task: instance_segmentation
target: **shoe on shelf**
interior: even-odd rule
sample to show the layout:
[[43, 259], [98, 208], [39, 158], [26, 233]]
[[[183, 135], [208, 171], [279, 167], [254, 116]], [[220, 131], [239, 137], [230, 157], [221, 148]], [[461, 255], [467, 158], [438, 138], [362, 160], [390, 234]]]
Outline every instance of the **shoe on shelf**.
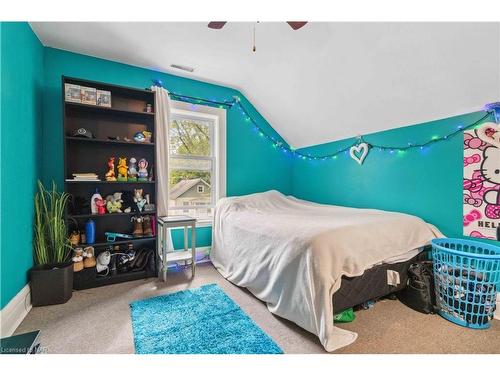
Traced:
[[150, 216], [144, 216], [143, 219], [143, 232], [144, 236], [148, 236], [149, 237], [153, 235], [152, 227], [151, 218]]
[[78, 247], [73, 250], [73, 255], [72, 259], [73, 263], [73, 268], [74, 272], [78, 272], [84, 269], [84, 259], [83, 255], [84, 251], [81, 247]]
[[143, 227], [143, 218], [140, 216], [135, 216], [130, 219], [134, 222], [133, 236], [136, 237], [142, 237], [144, 236]]
[[84, 258], [83, 263], [83, 267], [86, 268], [91, 268], [96, 266], [95, 252], [94, 247], [90, 246], [83, 248], [83, 256]]

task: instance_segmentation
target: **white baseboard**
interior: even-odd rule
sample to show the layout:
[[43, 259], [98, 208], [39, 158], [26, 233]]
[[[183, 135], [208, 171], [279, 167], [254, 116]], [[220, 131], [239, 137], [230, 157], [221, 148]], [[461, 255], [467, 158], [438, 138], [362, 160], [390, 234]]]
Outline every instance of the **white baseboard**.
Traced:
[[494, 315], [494, 319], [500, 320], [500, 293], [497, 293], [496, 306], [496, 310]]
[[18, 293], [0, 312], [0, 338], [11, 336], [24, 319], [32, 307], [31, 303], [30, 288], [28, 283]]

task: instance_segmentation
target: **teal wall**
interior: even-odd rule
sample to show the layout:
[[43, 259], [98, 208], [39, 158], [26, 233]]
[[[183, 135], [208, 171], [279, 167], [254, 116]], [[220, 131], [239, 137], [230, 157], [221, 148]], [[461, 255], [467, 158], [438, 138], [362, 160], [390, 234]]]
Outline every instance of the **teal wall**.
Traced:
[[[149, 87], [154, 79], [161, 79], [168, 90], [181, 94], [221, 100], [238, 95], [251, 114], [267, 132], [281, 138], [241, 93], [233, 89], [87, 56], [50, 48], [43, 48], [27, 23], [1, 23], [0, 31], [1, 49], [1, 224], [1, 308], [27, 283], [27, 270], [32, 266], [32, 250], [31, 246], [33, 203], [36, 181], [40, 176], [46, 184], [53, 180], [63, 187], [63, 160], [61, 76], [65, 75], [141, 88]], [[227, 111], [227, 196], [241, 195], [273, 189], [312, 201], [357, 207], [369, 207], [404, 212], [416, 215], [437, 226], [448, 236], [462, 236], [462, 135], [423, 150], [412, 150], [402, 154], [393, 154], [371, 150], [363, 165], [359, 166], [345, 154], [335, 160], [315, 161], [299, 160], [275, 150], [265, 139], [260, 137], [235, 108]], [[423, 142], [435, 135], [447, 134], [461, 125], [468, 125], [484, 115], [478, 112], [423, 124], [372, 134], [365, 137], [368, 142], [399, 145]], [[316, 155], [332, 152], [353, 142], [349, 139], [306, 148], [301, 150]], [[197, 230], [197, 246], [209, 246], [211, 242], [211, 227], [204, 227]], [[181, 232], [174, 232], [175, 248], [181, 248], [182, 237]]]
[[[54, 180], [59, 187], [63, 187], [63, 155], [61, 77], [63, 75], [141, 88], [150, 87], [153, 79], [161, 79], [168, 90], [185, 95], [224, 100], [238, 95], [252, 116], [260, 120], [260, 124], [268, 133], [282, 139], [239, 91], [229, 88], [73, 53], [55, 49], [43, 47], [27, 23], [1, 23], [1, 123], [1, 213], [1, 308], [28, 282], [27, 271], [32, 265], [32, 232], [33, 200], [37, 178], [47, 184]], [[286, 194], [291, 194], [291, 170], [293, 162], [288, 155], [278, 153], [248, 125], [236, 108], [227, 111], [226, 167], [227, 195], [240, 195], [272, 189], [276, 189]], [[207, 246], [211, 245], [211, 227], [202, 227], [197, 229], [197, 246]], [[182, 233], [176, 231], [173, 236], [175, 248], [182, 248]]]
[[[295, 161], [293, 171], [293, 193], [296, 197], [321, 203], [396, 211], [416, 215], [435, 225], [447, 236], [462, 237], [463, 134], [459, 134], [453, 138], [435, 144], [423, 150], [414, 149], [401, 153], [382, 152], [375, 149], [371, 149], [363, 164], [359, 165], [346, 154], [335, 159], [310, 161], [301, 159]], [[484, 116], [484, 111], [459, 116], [367, 135], [363, 138], [369, 143], [396, 146], [406, 146], [409, 142], [414, 144], [423, 143], [435, 136], [443, 136], [456, 130], [460, 126], [468, 126]], [[305, 148], [300, 151], [314, 155], [328, 154], [354, 143], [354, 138]]]
[[36, 185], [40, 172], [42, 113], [41, 101], [43, 78], [43, 47], [27, 23], [10, 23], [2, 22], [0, 26], [1, 34], [1, 182], [1, 243], [0, 252], [1, 274], [1, 309], [28, 283], [27, 271], [32, 265], [32, 239], [33, 201]]
[[[140, 88], [150, 87], [153, 79], [160, 79], [169, 91], [184, 95], [221, 100], [231, 100], [234, 95], [240, 96], [244, 105], [268, 132], [282, 139], [239, 91], [225, 87], [211, 84], [101, 59], [51, 48], [45, 48], [43, 135], [43, 178], [46, 183], [53, 179], [61, 186], [63, 182], [63, 159], [61, 77], [63, 75]], [[289, 155], [276, 152], [269, 143], [260, 137], [245, 120], [236, 107], [227, 111], [226, 167], [227, 195], [232, 196], [276, 189], [286, 194], [291, 194], [291, 175], [292, 161]], [[209, 246], [211, 242], [211, 228], [200, 228], [197, 232], [197, 246]], [[178, 234], [173, 237], [176, 249], [181, 247], [180, 238]]]

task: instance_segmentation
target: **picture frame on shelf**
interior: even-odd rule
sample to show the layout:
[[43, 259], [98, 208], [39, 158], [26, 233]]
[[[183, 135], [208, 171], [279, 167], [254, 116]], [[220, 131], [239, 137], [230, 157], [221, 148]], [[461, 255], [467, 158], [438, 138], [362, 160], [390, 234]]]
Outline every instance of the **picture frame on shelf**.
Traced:
[[65, 102], [81, 103], [81, 89], [80, 85], [65, 83]]
[[102, 90], [97, 90], [97, 94], [96, 101], [98, 106], [106, 107], [110, 108], [112, 106], [111, 101], [111, 93], [110, 91]]
[[96, 96], [97, 98], [97, 92], [96, 88], [81, 86], [81, 103], [84, 104], [93, 105], [97, 105]]

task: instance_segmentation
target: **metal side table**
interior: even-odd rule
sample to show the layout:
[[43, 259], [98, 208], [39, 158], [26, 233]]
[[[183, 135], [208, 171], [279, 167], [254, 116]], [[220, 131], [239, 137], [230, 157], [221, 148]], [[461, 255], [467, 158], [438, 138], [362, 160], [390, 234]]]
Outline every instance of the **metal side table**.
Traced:
[[[167, 270], [169, 262], [175, 262], [191, 260], [192, 277], [196, 276], [195, 275], [196, 240], [196, 218], [185, 216], [165, 216], [161, 217], [158, 217], [158, 234], [157, 249], [160, 260], [159, 265], [159, 275], [165, 283], [167, 280]], [[174, 251], [174, 249], [169, 249], [168, 242], [169, 244], [168, 237], [169, 229], [174, 228], [184, 228], [184, 251]], [[188, 228], [191, 227], [191, 250], [188, 249]]]

